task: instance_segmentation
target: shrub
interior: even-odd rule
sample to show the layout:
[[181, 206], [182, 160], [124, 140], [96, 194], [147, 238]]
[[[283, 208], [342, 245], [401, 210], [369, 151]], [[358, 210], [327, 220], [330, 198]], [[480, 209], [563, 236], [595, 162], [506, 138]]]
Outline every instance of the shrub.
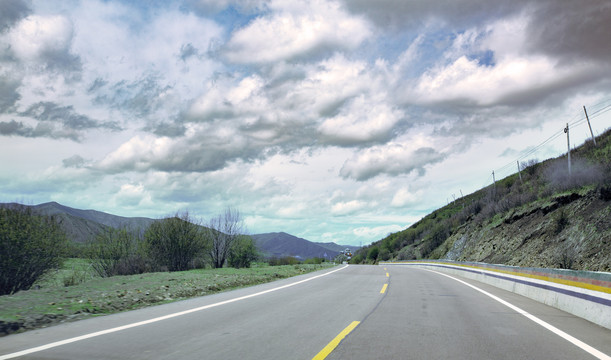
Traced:
[[382, 261], [386, 261], [390, 259], [391, 255], [390, 251], [386, 248], [382, 248], [379, 252], [378, 257], [378, 259]]
[[351, 264], [362, 264], [364, 262], [364, 258], [362, 254], [356, 254], [355, 257], [354, 255], [350, 261]]
[[533, 176], [536, 173], [538, 165], [538, 160], [536, 159], [531, 159], [524, 162], [520, 163], [520, 170], [525, 171], [529, 176]]
[[367, 260], [372, 262], [376, 262], [378, 258], [379, 252], [379, 248], [376, 246], [374, 246], [370, 248], [367, 254]]
[[324, 258], [320, 257], [312, 257], [314, 258], [309, 258], [304, 261], [304, 264], [321, 264], [325, 261]]
[[559, 211], [554, 218], [553, 222], [554, 226], [554, 234], [556, 235], [560, 234], [569, 223], [569, 219], [566, 213], [565, 213], [564, 209], [559, 210]]
[[250, 236], [242, 236], [237, 238], [229, 252], [227, 261], [228, 261], [229, 266], [236, 268], [249, 268], [252, 262], [256, 261], [259, 257], [257, 249], [254, 242]]
[[276, 257], [272, 257], [267, 260], [268, 264], [271, 266], [293, 265], [299, 264], [300, 262], [297, 258], [290, 256], [286, 256], [280, 258]]
[[128, 275], [144, 273], [151, 270], [151, 264], [147, 259], [142, 248], [142, 237], [139, 232], [131, 231], [125, 228], [120, 229], [108, 228], [100, 234], [89, 244], [89, 256], [93, 270], [101, 277], [109, 277], [119, 275]]
[[184, 271], [195, 267], [194, 265], [199, 259], [200, 263], [206, 248], [206, 244], [203, 232], [201, 227], [193, 223], [187, 212], [172, 217], [156, 221], [149, 226], [144, 235], [147, 252], [152, 261], [154, 266], [159, 269], [166, 269], [169, 271]]
[[571, 166], [571, 174], [568, 173], [568, 166], [566, 158], [553, 161], [544, 171], [545, 178], [547, 181], [552, 192], [563, 191], [580, 187], [585, 185], [602, 183], [604, 179], [604, 172], [599, 166], [590, 164], [578, 158], [573, 160]]
[[34, 214], [28, 207], [16, 207], [12, 208], [0, 208], [0, 258], [0, 295], [11, 294], [20, 290], [28, 290], [35, 281], [49, 270], [59, 268], [62, 263], [67, 250], [68, 241], [66, 236], [53, 217], [43, 216]]
[[416, 252], [415, 254], [415, 249], [411, 246], [406, 246], [398, 252], [397, 256], [397, 260], [413, 260], [417, 259]]
[[576, 257], [577, 257], [576, 253], [574, 249], [565, 249], [560, 255], [558, 260], [558, 264], [559, 268], [564, 269], [573, 269], [573, 266], [576, 261]]

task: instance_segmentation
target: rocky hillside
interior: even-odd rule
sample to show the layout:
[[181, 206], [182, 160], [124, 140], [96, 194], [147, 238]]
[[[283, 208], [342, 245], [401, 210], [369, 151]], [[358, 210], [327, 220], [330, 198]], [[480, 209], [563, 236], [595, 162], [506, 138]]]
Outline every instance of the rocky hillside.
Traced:
[[359, 251], [353, 261], [362, 262], [381, 260], [443, 259], [473, 261], [531, 267], [567, 268], [597, 271], [611, 271], [611, 130], [597, 138], [597, 147], [590, 141], [571, 152], [572, 171], [569, 177], [566, 155], [540, 163], [531, 160], [521, 172], [521, 181], [518, 173], [506, 178], [437, 210], [405, 230], [395, 233]]

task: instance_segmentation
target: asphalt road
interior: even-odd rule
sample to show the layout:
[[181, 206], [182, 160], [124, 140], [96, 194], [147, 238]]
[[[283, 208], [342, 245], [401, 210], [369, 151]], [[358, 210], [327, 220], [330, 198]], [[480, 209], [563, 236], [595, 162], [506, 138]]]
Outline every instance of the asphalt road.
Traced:
[[[134, 311], [75, 322], [0, 338], [0, 359], [314, 359], [503, 359], [596, 359], [590, 353], [503, 304], [456, 280], [427, 270], [397, 266], [351, 266], [341, 267], [249, 288]], [[611, 331], [565, 313], [514, 294], [473, 281], [466, 281], [501, 298], [587, 344], [602, 355], [611, 353]]]

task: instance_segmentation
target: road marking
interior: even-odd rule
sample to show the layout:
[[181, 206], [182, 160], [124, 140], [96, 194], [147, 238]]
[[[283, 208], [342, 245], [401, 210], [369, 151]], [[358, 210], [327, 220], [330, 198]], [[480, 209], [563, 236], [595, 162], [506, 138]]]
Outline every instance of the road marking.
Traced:
[[384, 284], [380, 292], [382, 294], [384, 294], [387, 289], [388, 285], [387, 283], [385, 284]]
[[354, 321], [349, 325], [317, 354], [312, 360], [322, 360], [326, 358], [339, 344], [342, 340], [360, 324], [360, 321]]
[[611, 360], [611, 357], [583, 342], [577, 339], [561, 330], [512, 304], [486, 291], [464, 281], [449, 275], [437, 271], [426, 269], [422, 269], [429, 271], [448, 277], [470, 287], [495, 300], [506, 306], [559, 336], [601, 360]]
[[389, 277], [389, 273], [387, 271], [386, 276], [387, 277]]
[[147, 320], [121, 326], [59, 341], [17, 352], [4, 355], [0, 355], [0, 360], [4, 360], [22, 356], [64, 345], [91, 338], [116, 332], [153, 323], [181, 316], [231, 303], [251, 298], [276, 291], [287, 288], [329, 275], [338, 271], [345, 269], [348, 265], [326, 273], [285, 285], [275, 288], [270, 289], [249, 295], [244, 296], [183, 311]]

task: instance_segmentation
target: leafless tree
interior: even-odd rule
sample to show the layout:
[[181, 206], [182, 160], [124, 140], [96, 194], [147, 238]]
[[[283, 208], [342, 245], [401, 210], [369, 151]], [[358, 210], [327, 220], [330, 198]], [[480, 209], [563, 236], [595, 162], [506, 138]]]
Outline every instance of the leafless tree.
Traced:
[[230, 208], [226, 208], [225, 213], [212, 218], [208, 223], [206, 236], [208, 244], [208, 251], [212, 264], [216, 268], [222, 268], [233, 245], [244, 231], [244, 223], [238, 210]]

